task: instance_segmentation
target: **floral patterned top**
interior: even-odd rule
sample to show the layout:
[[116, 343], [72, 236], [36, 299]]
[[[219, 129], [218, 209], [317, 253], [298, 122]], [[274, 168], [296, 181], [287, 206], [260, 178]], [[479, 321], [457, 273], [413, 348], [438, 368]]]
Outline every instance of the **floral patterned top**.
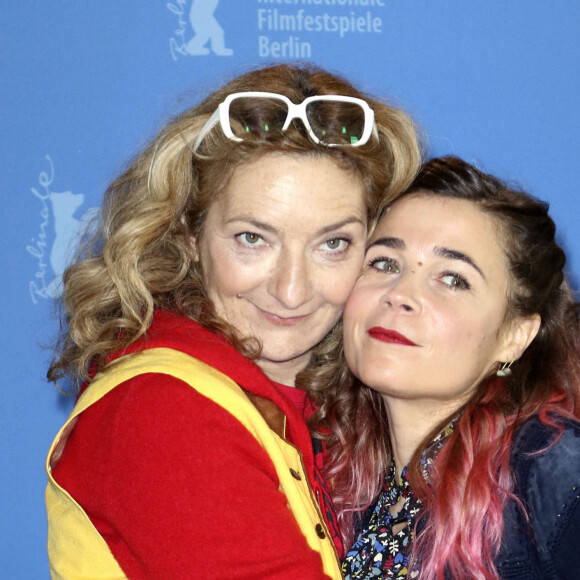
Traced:
[[[402, 470], [401, 477], [397, 482], [395, 464], [392, 460], [387, 475], [384, 488], [379, 495], [373, 508], [369, 509], [363, 530], [347, 554], [342, 569], [346, 580], [370, 580], [414, 577], [418, 575], [418, 571], [409, 571], [409, 558], [416, 520], [422, 506], [421, 502], [414, 496], [409, 484], [407, 466]], [[426, 480], [430, 466], [452, 431], [458, 419], [454, 419], [435, 439], [419, 460]], [[398, 513], [392, 514], [390, 508], [403, 501]], [[402, 526], [394, 533], [392, 528], [398, 524], [407, 524]]]

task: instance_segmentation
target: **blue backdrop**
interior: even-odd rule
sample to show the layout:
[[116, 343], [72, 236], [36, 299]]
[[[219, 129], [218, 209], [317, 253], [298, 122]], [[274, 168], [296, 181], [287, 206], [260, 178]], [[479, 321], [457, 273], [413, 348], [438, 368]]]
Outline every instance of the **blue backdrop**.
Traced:
[[4, 382], [1, 390], [0, 553], [2, 577], [13, 579], [47, 578], [43, 464], [48, 446], [72, 405], [44, 379], [57, 326], [53, 305], [70, 241], [99, 202], [106, 185], [158, 130], [167, 117], [196, 102], [204, 93], [251, 66], [277, 61], [309, 60], [343, 74], [368, 91], [387, 97], [407, 109], [424, 128], [432, 154], [455, 153], [498, 175], [516, 181], [531, 192], [550, 201], [569, 260], [570, 273], [580, 273], [580, 234], [576, 226], [580, 208], [576, 175], [580, 153], [579, 71], [580, 41], [580, 4], [574, 0], [477, 0], [150, 0], [98, 1], [68, 0], [4, 2], [0, 31], [0, 61], [2, 69], [0, 155], [2, 166], [1, 258], [4, 270], [2, 321]]

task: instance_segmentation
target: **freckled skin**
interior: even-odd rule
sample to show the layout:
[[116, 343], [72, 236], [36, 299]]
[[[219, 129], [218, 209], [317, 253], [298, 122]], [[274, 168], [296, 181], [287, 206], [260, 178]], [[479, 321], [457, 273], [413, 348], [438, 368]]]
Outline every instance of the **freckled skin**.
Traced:
[[307, 365], [313, 348], [330, 330], [340, 318], [347, 298], [362, 268], [367, 229], [365, 192], [362, 180], [323, 156], [315, 159], [286, 155], [269, 155], [237, 169], [225, 191], [210, 207], [202, 236], [196, 243], [205, 276], [207, 288], [219, 314], [247, 335], [258, 337], [264, 345], [259, 363], [268, 376], [279, 382], [293, 386], [296, 374]]

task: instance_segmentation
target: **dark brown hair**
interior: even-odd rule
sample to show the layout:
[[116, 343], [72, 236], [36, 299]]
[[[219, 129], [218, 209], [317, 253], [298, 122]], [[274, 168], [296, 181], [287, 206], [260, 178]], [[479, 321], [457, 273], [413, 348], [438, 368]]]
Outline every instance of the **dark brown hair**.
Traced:
[[[501, 538], [503, 508], [513, 495], [509, 462], [513, 432], [526, 420], [537, 414], [545, 424], [558, 425], [558, 417], [580, 417], [580, 347], [579, 310], [564, 276], [565, 254], [557, 242], [555, 225], [548, 212], [548, 205], [455, 157], [443, 157], [426, 163], [408, 189], [394, 201], [385, 201], [386, 208], [408, 195], [438, 196], [471, 202], [494, 220], [507, 259], [509, 273], [508, 318], [540, 314], [541, 320], [539, 332], [523, 355], [513, 363], [509, 377], [488, 376], [477, 388], [472, 398], [463, 408], [455, 430], [437, 458], [428, 485], [423, 478], [419, 462], [422, 454], [451, 419], [447, 418], [432, 431], [418, 447], [409, 466], [411, 486], [423, 503], [426, 523], [413, 548], [421, 567], [421, 578], [443, 577], [446, 569], [458, 577], [496, 578], [493, 560]], [[330, 456], [327, 473], [334, 478], [336, 502], [344, 529], [352, 535], [352, 512], [364, 508], [376, 497], [391, 459], [389, 431], [384, 404], [379, 394], [359, 382], [344, 370], [341, 381], [321, 402], [320, 408], [334, 433], [329, 440]]]

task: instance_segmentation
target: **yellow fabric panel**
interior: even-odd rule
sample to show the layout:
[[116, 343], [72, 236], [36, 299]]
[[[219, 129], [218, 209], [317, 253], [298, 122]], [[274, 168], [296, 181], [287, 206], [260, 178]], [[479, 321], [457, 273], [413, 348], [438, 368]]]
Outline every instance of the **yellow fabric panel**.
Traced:
[[[274, 433], [240, 387], [234, 381], [214, 368], [184, 353], [166, 348], [155, 348], [120, 359], [103, 373], [99, 374], [80, 398], [67, 421], [56, 437], [49, 451], [46, 466], [49, 481], [46, 496], [49, 525], [48, 551], [53, 580], [121, 579], [125, 577], [105, 542], [82, 509], [53, 479], [51, 473], [51, 458], [57, 457], [66, 440], [68, 429], [78, 415], [121, 383], [140, 374], [151, 373], [167, 374], [182, 380], [235, 416], [256, 439], [270, 456], [279, 478], [281, 491], [286, 495], [287, 503], [310, 547], [321, 555], [326, 575], [336, 579], [342, 578], [335, 549], [305, 474], [300, 451]], [[302, 479], [295, 479], [290, 470], [300, 473]], [[319, 538], [321, 526], [326, 538]]]
[[127, 578], [111, 553], [105, 541], [96, 529], [84, 511], [67, 492], [62, 489], [50, 476], [46, 491], [46, 500], [48, 519], [48, 549], [50, 573], [53, 580], [123, 580]]

